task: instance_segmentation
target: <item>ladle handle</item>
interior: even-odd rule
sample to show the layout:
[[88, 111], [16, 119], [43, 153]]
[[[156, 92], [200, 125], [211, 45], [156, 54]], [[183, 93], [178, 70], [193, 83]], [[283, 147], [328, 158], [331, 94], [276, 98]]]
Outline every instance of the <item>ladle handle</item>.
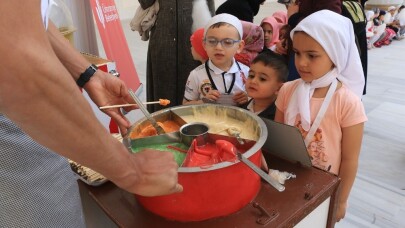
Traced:
[[267, 182], [275, 188], [280, 192], [282, 192], [285, 190], [285, 186], [284, 186], [277, 181], [262, 170], [244, 156], [243, 155], [243, 154], [238, 151], [237, 152], [238, 159], [249, 167], [260, 176]]
[[130, 88], [128, 91], [131, 96], [135, 101], [137, 104], [139, 108], [143, 113], [147, 119], [151, 122], [152, 126], [155, 128], [158, 134], [158, 135], [162, 134], [166, 133], [165, 132], [162, 127], [159, 126], [156, 121], [150, 114], [145, 107], [142, 102], [135, 94]]
[[240, 136], [239, 134], [235, 134], [235, 136], [237, 140], [240, 145], [244, 145], [244, 141]]

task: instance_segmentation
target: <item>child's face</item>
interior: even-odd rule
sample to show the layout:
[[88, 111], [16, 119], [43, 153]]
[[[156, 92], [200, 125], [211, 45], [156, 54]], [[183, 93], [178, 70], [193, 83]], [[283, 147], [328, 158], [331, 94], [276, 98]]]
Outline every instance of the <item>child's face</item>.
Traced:
[[[231, 25], [225, 25], [217, 28], [209, 28], [207, 31], [204, 44], [204, 47], [210, 60], [214, 63], [214, 65], [223, 70], [227, 70], [231, 67], [233, 58], [235, 54], [240, 53], [243, 49], [244, 45], [244, 41], [239, 39], [239, 34], [236, 28]], [[215, 45], [210, 44], [210, 41], [221, 41], [226, 39], [230, 39], [229, 42], [240, 40], [239, 42], [235, 42], [229, 47], [225, 47], [219, 42]]]
[[287, 38], [288, 33], [287, 35], [287, 29], [280, 29], [279, 34], [279, 40], [281, 40]]
[[256, 99], [270, 99], [274, 98], [277, 94], [283, 83], [279, 81], [275, 70], [269, 66], [265, 66], [261, 61], [256, 63], [252, 63], [250, 67], [249, 74], [245, 85], [246, 91], [249, 97]]
[[324, 49], [319, 43], [310, 36], [303, 32], [296, 32], [293, 37], [293, 47], [295, 54], [295, 64], [299, 74], [302, 79], [307, 82], [310, 82], [319, 78], [323, 76], [327, 73], [335, 66]]
[[[265, 44], [271, 42], [273, 38], [273, 30], [272, 26], [268, 23], [263, 23], [262, 26], [262, 28], [264, 32], [264, 38]], [[266, 47], [269, 48], [271, 47]]]

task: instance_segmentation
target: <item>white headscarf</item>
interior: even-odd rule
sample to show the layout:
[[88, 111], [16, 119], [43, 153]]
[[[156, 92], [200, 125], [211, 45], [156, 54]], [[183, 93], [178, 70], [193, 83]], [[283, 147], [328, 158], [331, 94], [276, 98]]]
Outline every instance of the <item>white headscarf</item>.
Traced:
[[205, 27], [204, 31], [204, 37], [205, 37], [208, 30], [211, 26], [217, 23], [224, 22], [229, 24], [235, 27], [239, 33], [240, 39], [242, 39], [243, 33], [243, 29], [241, 21], [236, 17], [230, 14], [224, 13], [216, 15], [210, 19]]
[[301, 79], [297, 88], [293, 95], [285, 114], [285, 119], [289, 125], [295, 124], [295, 118], [299, 113], [301, 117], [302, 127], [308, 132], [311, 123], [310, 110], [310, 100], [315, 89], [325, 87], [331, 84], [336, 78], [361, 98], [365, 82], [364, 75], [357, 47], [355, 41], [353, 27], [351, 21], [347, 18], [329, 10], [322, 10], [314, 13], [303, 19], [290, 33], [291, 38], [293, 38], [294, 33], [298, 31], [303, 31], [317, 41], [324, 49], [335, 66], [333, 70], [329, 72], [322, 77], [309, 83], [307, 83]]

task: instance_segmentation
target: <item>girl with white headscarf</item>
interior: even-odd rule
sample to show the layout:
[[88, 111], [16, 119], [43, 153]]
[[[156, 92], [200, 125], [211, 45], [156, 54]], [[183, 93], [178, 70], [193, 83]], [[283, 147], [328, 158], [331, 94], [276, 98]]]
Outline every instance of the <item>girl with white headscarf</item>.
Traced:
[[357, 172], [358, 157], [360, 152], [364, 123], [367, 119], [361, 99], [364, 85], [364, 76], [358, 51], [356, 46], [351, 20], [329, 10], [323, 10], [314, 13], [305, 18], [292, 30], [290, 35], [293, 40], [293, 47], [295, 54], [295, 64], [301, 78], [284, 84], [280, 91], [276, 102], [277, 110], [275, 120], [298, 127], [302, 133], [314, 166], [326, 170], [339, 176], [342, 180], [342, 184], [336, 216], [338, 221], [344, 217], [347, 205], [347, 200]]

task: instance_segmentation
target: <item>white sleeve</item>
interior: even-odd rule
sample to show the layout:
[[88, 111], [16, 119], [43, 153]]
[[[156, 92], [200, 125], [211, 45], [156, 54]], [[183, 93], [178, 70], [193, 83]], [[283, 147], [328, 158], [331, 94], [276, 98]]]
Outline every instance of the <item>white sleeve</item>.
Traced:
[[245, 86], [245, 82], [247, 79], [249, 72], [250, 68], [247, 66], [243, 64], [239, 63], [241, 71], [243, 74], [244, 75], [238, 74], [240, 78], [240, 83], [235, 83], [233, 92], [244, 91], [246, 91]]
[[[48, 28], [49, 16], [50, 11], [49, 0], [42, 0], [41, 3], [41, 13], [43, 21], [43, 23], [46, 30]], [[53, 2], [52, 2], [55, 6], [57, 4]]]
[[245, 65], [243, 69], [244, 77], [243, 91], [247, 91], [245, 89], [245, 82], [246, 82], [249, 75], [249, 73], [250, 67]]
[[197, 77], [197, 76], [194, 70], [192, 71], [191, 71], [186, 83], [185, 88], [184, 99], [191, 101], [192, 100], [199, 100], [198, 82]]

